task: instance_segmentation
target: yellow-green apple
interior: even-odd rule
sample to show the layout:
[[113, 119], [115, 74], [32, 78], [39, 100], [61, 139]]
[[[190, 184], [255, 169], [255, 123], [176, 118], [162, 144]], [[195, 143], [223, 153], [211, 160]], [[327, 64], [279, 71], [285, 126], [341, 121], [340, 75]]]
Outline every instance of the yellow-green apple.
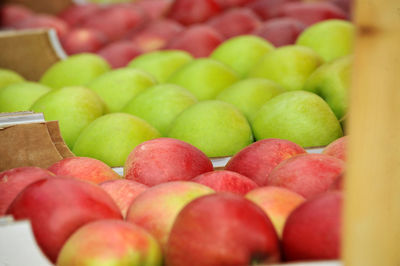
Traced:
[[64, 49], [69, 55], [81, 53], [92, 53], [97, 51], [106, 44], [108, 40], [104, 33], [95, 29], [78, 28], [74, 28], [65, 35], [61, 42]]
[[290, 190], [286, 189], [282, 187], [270, 186], [266, 186], [257, 188], [247, 193], [245, 197], [260, 206], [266, 213], [271, 220], [279, 236], [281, 237], [286, 219], [295, 208], [305, 201], [305, 198], [298, 194]]
[[328, 155], [320, 154], [301, 154], [282, 161], [272, 170], [268, 178], [268, 185], [283, 187], [293, 191], [299, 194], [307, 199], [327, 191], [332, 184], [344, 171], [345, 164], [342, 160]]
[[95, 158], [102, 161], [111, 167], [123, 166], [130, 152], [138, 145], [144, 141], [160, 137], [160, 133], [153, 127], [145, 121], [133, 115], [122, 113], [111, 113], [98, 118], [88, 125], [80, 134], [74, 146], [72, 151], [78, 156]]
[[253, 142], [253, 138], [252, 131], [248, 122], [244, 115], [236, 108], [232, 105], [218, 100], [211, 100], [207, 101], [202, 101], [191, 106], [185, 109], [172, 123], [167, 137], [176, 138], [191, 144], [203, 151], [208, 157], [231, 156]]
[[179, 86], [172, 84], [160, 84], [147, 89], [129, 101], [121, 111], [132, 114], [145, 120], [156, 128], [163, 136], [167, 135], [170, 125], [175, 118], [184, 110], [197, 102], [196, 97], [189, 91]]
[[167, 241], [173, 224], [178, 214], [188, 203], [197, 198], [208, 194], [215, 193], [212, 189], [204, 185], [188, 181], [171, 181], [151, 187], [135, 198], [132, 203], [127, 212], [126, 221], [136, 224], [145, 229], [153, 235], [161, 245], [162, 249], [165, 251]]
[[251, 35], [243, 35], [228, 39], [218, 46], [212, 53], [210, 57], [219, 61], [220, 61], [230, 67], [234, 70], [242, 77], [246, 76], [248, 72], [260, 59], [264, 55], [274, 49], [274, 46], [267, 41], [257, 36]]
[[4, 215], [7, 209], [11, 203], [20, 192], [26, 187], [30, 184], [39, 180], [45, 178], [52, 176], [53, 174], [47, 170], [42, 168], [36, 167], [18, 167], [0, 172], [0, 216]]
[[141, 54], [142, 54], [141, 48], [131, 42], [127, 40], [121, 40], [119, 41], [115, 41], [107, 45], [98, 51], [97, 54], [104, 58], [110, 65], [113, 69], [125, 67], [132, 60]]
[[84, 20], [98, 12], [104, 8], [103, 6], [92, 3], [84, 3], [80, 4], [73, 4], [69, 5], [66, 9], [62, 10], [57, 16], [69, 24], [73, 28], [81, 24]]
[[36, 112], [42, 112], [46, 120], [58, 120], [60, 128], [61, 134], [67, 145], [71, 149], [82, 130], [94, 120], [104, 114], [105, 110], [105, 105], [101, 98], [93, 91], [84, 87], [65, 87], [65, 88], [54, 90], [44, 95], [34, 102], [30, 109]]
[[67, 239], [73, 233], [80, 227], [89, 222], [101, 219], [123, 219], [120, 211], [109, 195], [97, 185], [72, 178], [59, 176], [42, 179], [31, 184], [20, 193], [18, 195], [8, 208], [7, 213], [13, 216], [17, 220], [30, 220], [35, 238], [38, 244], [47, 257], [54, 263], [55, 263], [60, 250]]
[[296, 155], [306, 153], [306, 152], [302, 147], [295, 143], [287, 140], [279, 139], [264, 139], [253, 143], [236, 153], [228, 162], [225, 167], [226, 170], [233, 171], [248, 177], [260, 186], [264, 186], [268, 184], [268, 177], [271, 171], [282, 161]]
[[101, 161], [93, 158], [83, 157], [68, 157], [70, 158], [65, 158], [51, 165], [48, 169], [50, 171], [56, 175], [69, 176], [97, 184], [109, 180], [113, 180], [121, 178], [113, 169]]
[[259, 206], [241, 196], [225, 192], [221, 192], [197, 198], [182, 209], [173, 225], [167, 245], [165, 260], [167, 266], [185, 266], [190, 265], [194, 266], [207, 265], [243, 265], [277, 263], [280, 259], [280, 248], [277, 234], [269, 218]]
[[253, 181], [247, 177], [238, 173], [232, 171], [224, 170], [216, 170], [199, 175], [192, 179], [190, 181], [202, 184], [211, 188], [217, 192], [229, 192], [237, 194], [242, 196], [254, 189], [258, 188], [258, 185]]
[[259, 110], [252, 122], [252, 127], [256, 140], [271, 138], [277, 138], [286, 139], [296, 143], [304, 147], [323, 146], [330, 143], [343, 135], [341, 125], [327, 103], [320, 97], [312, 93], [304, 91], [292, 91], [280, 94], [265, 103]]
[[252, 121], [260, 108], [269, 100], [275, 96], [285, 91], [280, 85], [272, 81], [266, 79], [258, 78], [250, 78], [246, 79], [243, 79], [226, 88], [217, 95], [215, 99], [227, 102], [237, 107], [246, 117], [248, 121]]
[[22, 82], [26, 80], [21, 76], [21, 75], [14, 71], [9, 69], [1, 68], [0, 69], [0, 88], [2, 88], [8, 86], [12, 84]]
[[334, 141], [324, 148], [323, 152], [321, 153], [328, 155], [338, 158], [344, 161], [346, 161], [347, 155], [346, 157], [347, 150], [348, 136], [344, 136]]
[[151, 186], [170, 181], [189, 180], [196, 176], [206, 172], [213, 171], [213, 166], [211, 161], [202, 151], [188, 143], [177, 139], [167, 138], [159, 138], [147, 141], [140, 144], [132, 150], [127, 159], [124, 166], [124, 178], [132, 180]]
[[221, 12], [221, 7], [217, 4], [215, 0], [194, 1], [190, 0], [177, 0], [172, 2], [173, 3], [167, 14], [167, 18], [168, 17], [179, 22], [184, 25], [189, 25], [204, 22], [215, 15]]
[[10, 27], [11, 28], [18, 24], [21, 21], [33, 15], [33, 12], [28, 8], [22, 5], [16, 4], [7, 3], [3, 3], [1, 7], [0, 8], [0, 24], [1, 26], [6, 28]]
[[324, 64], [318, 68], [310, 75], [305, 84], [303, 90], [312, 92], [318, 95], [326, 101], [333, 111], [339, 120], [343, 118], [346, 115], [348, 107], [348, 98], [352, 66], [352, 56], [346, 56]]
[[353, 51], [355, 31], [354, 25], [350, 22], [342, 20], [337, 20], [333, 19], [317, 23], [309, 27], [301, 33], [296, 42], [299, 45], [309, 47], [318, 53], [324, 60], [328, 62], [343, 56], [351, 54]]
[[51, 88], [35, 82], [19, 82], [8, 86], [0, 88], [0, 112], [10, 112], [27, 111], [37, 99], [51, 91]]
[[114, 220], [103, 220], [91, 222], [78, 229], [66, 242], [60, 252], [57, 262], [57, 266], [69, 266], [73, 265], [88, 266], [96, 266], [100, 265], [104, 266], [121, 265], [141, 266], [142, 265], [155, 266], [162, 265], [162, 254], [158, 243], [148, 232], [136, 225], [124, 221]]
[[322, 194], [306, 201], [296, 208], [288, 217], [284, 227], [282, 241], [283, 252], [286, 260], [291, 261], [328, 260], [340, 259], [341, 238], [342, 208], [343, 196], [341, 192], [335, 191]]
[[137, 57], [128, 64], [128, 66], [133, 68], [142, 70], [150, 74], [160, 83], [165, 83], [171, 74], [192, 60], [193, 58], [190, 54], [184, 51], [172, 50], [163, 50], [161, 51], [155, 51], [143, 54]]
[[76, 86], [85, 85], [93, 79], [110, 70], [110, 66], [108, 64], [104, 59], [99, 56], [94, 54], [83, 53], [81, 54], [73, 55], [64, 60], [58, 62], [54, 64], [48, 69], [46, 71], [41, 78], [40, 82], [52, 88], [60, 88], [70, 86]]
[[153, 77], [145, 72], [135, 69], [123, 68], [108, 72], [98, 77], [86, 85], [98, 94], [106, 104], [110, 112], [118, 112], [133, 98], [138, 94], [151, 86], [155, 85], [156, 82]]
[[301, 90], [303, 87], [306, 80], [317, 67], [323, 62], [320, 56], [310, 48], [297, 45], [288, 45], [274, 50], [267, 53], [252, 67], [248, 74], [248, 77], [266, 78], [276, 82], [283, 86], [287, 90]]
[[207, 100], [214, 99], [221, 91], [239, 80], [238, 74], [229, 67], [214, 59], [208, 58], [200, 58], [192, 61], [181, 68], [171, 75], [167, 82], [179, 85], [187, 89], [195, 95], [198, 100]]
[[140, 194], [148, 188], [148, 186], [138, 182], [132, 180], [124, 179], [114, 179], [116, 180], [111, 180], [100, 183], [100, 187], [104, 189], [113, 199], [117, 205], [120, 209], [124, 217], [126, 217], [127, 212], [129, 207], [134, 199]]

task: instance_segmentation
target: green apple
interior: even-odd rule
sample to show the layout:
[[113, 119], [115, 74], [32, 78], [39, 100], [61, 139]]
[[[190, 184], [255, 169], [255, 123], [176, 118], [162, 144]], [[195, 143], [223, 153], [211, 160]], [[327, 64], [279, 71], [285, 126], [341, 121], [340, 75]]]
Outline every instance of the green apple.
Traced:
[[354, 25], [350, 22], [342, 20], [327, 20], [315, 24], [309, 27], [301, 33], [296, 42], [296, 44], [309, 47], [318, 53], [324, 60], [328, 62], [343, 56], [351, 54], [353, 50], [354, 43], [355, 29]]
[[266, 102], [261, 108], [255, 117], [252, 126], [256, 140], [271, 138], [276, 138], [285, 139], [296, 143], [304, 147], [325, 146], [343, 135], [340, 124], [336, 117], [326, 102], [320, 97], [313, 93], [305, 91], [289, 91], [281, 94]]
[[135, 116], [124, 113], [111, 113], [98, 118], [84, 129], [77, 140], [72, 150], [76, 156], [91, 157], [100, 160], [112, 167], [123, 166], [129, 154], [136, 146], [145, 141], [160, 137], [160, 133], [152, 126], [145, 121]]
[[36, 112], [42, 112], [46, 120], [58, 120], [60, 128], [61, 134], [68, 147], [72, 148], [77, 138], [82, 130], [93, 121], [104, 113], [105, 107], [103, 102], [99, 96], [96, 93], [89, 89], [84, 87], [65, 87], [65, 88], [54, 90], [42, 96], [34, 103], [30, 109]]
[[83, 53], [81, 54], [73, 55], [64, 60], [58, 62], [53, 65], [48, 69], [46, 71], [40, 80], [41, 83], [48, 86], [52, 88], [60, 88], [70, 86], [78, 86], [85, 85], [93, 79], [110, 70], [110, 66], [104, 59], [99, 56], [94, 54]]
[[273, 97], [285, 91], [280, 85], [272, 81], [266, 79], [258, 78], [251, 78], [247, 79], [244, 79], [235, 83], [229, 87], [225, 89], [217, 95], [216, 99], [233, 104], [235, 106], [244, 114], [249, 121], [252, 121], [254, 117], [257, 112], [265, 102], [269, 100]]
[[274, 49], [274, 46], [264, 39], [260, 37], [252, 35], [242, 35], [240, 36], [231, 38], [221, 44], [214, 50], [210, 56], [212, 58], [220, 61], [230, 67], [237, 72], [240, 76], [244, 77], [248, 72], [260, 59], [264, 55]]
[[131, 61], [127, 66], [130, 67], [142, 70], [149, 73], [156, 78], [159, 83], [164, 83], [170, 76], [174, 72], [180, 68], [184, 65], [193, 60], [193, 58], [188, 52], [177, 50], [165, 50], [161, 51], [155, 51], [143, 54], [137, 57]]
[[287, 90], [301, 90], [303, 87], [306, 80], [311, 73], [323, 62], [320, 56], [310, 48], [301, 46], [289, 45], [274, 50], [264, 55], [256, 65], [249, 72], [248, 77], [256, 77], [269, 79], [278, 83]]
[[22, 82], [25, 80], [25, 79], [16, 72], [11, 70], [7, 69], [0, 68], [0, 88], [2, 88], [15, 83]]
[[307, 80], [303, 89], [317, 94], [327, 102], [339, 120], [347, 113], [348, 105], [348, 92], [350, 84], [351, 71], [352, 67], [352, 56], [346, 56], [327, 63], [326, 63], [319, 67]]
[[197, 102], [196, 97], [187, 90], [176, 85], [170, 84], [161, 84], [150, 88], [141, 93], [129, 102], [121, 112], [126, 112], [139, 117], [145, 120], [152, 125], [163, 135], [166, 136], [171, 122], [184, 110]]
[[0, 89], [0, 112], [10, 112], [27, 111], [38, 98], [51, 91], [51, 89], [46, 86], [33, 82], [20, 82], [1, 88]]
[[88, 83], [87, 87], [93, 90], [101, 97], [108, 107], [109, 112], [118, 112], [133, 98], [139, 93], [151, 86], [155, 85], [156, 83], [155, 79], [147, 73], [136, 69], [122, 68], [108, 72], [100, 76]]
[[219, 92], [239, 80], [238, 74], [229, 67], [218, 61], [210, 58], [199, 58], [187, 64], [172, 75], [168, 81], [170, 83], [177, 84], [187, 89], [195, 95], [198, 100], [210, 100], [215, 98]]
[[249, 123], [246, 118], [237, 108], [230, 104], [217, 100], [209, 100], [196, 103], [185, 110], [173, 121], [167, 137], [175, 138], [190, 143], [204, 152], [208, 157], [231, 156], [254, 141]]

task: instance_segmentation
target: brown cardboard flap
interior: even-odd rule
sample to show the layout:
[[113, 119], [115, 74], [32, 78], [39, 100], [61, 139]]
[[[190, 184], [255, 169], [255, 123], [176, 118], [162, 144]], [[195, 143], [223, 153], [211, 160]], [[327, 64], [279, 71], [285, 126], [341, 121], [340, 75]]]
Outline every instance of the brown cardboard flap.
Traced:
[[6, 3], [19, 4], [23, 5], [35, 11], [35, 12], [52, 14], [56, 14], [72, 4], [74, 2], [71, 0], [5, 0]]
[[65, 143], [60, 133], [60, 130], [59, 125], [57, 121], [50, 121], [46, 123], [47, 125], [48, 130], [53, 143], [60, 154], [63, 158], [73, 157], [75, 156], [68, 147]]
[[13, 70], [17, 72], [27, 79], [34, 81], [38, 81], [46, 70], [52, 65], [62, 59], [66, 58], [66, 55], [61, 46], [54, 30], [43, 30], [6, 31], [0, 31], [0, 68], [4, 68]]

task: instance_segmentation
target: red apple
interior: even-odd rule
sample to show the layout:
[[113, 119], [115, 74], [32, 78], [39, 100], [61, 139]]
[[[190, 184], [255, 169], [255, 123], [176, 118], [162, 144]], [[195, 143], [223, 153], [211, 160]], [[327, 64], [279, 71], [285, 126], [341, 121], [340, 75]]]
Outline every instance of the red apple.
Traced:
[[330, 190], [341, 190], [339, 191], [343, 190], [344, 184], [344, 174], [342, 174], [338, 176], [332, 184], [329, 189]]
[[235, 36], [242, 35], [250, 33], [260, 26], [261, 21], [253, 11], [247, 8], [237, 8], [226, 11], [223, 13], [210, 19], [207, 23], [209, 25], [219, 32], [226, 38], [230, 38]]
[[165, 16], [172, 4], [172, 1], [168, 0], [143, 0], [136, 2], [136, 5], [144, 10], [148, 15], [151, 20], [154, 20], [159, 19]]
[[57, 260], [57, 265], [60, 266], [80, 265], [78, 266], [93, 265], [151, 265], [153, 266], [162, 265], [162, 257], [160, 247], [154, 238], [147, 232], [138, 226], [124, 221], [114, 220], [101, 220], [86, 224], [77, 230], [68, 240], [63, 247]]
[[193, 266], [208, 265], [249, 265], [255, 263], [271, 263], [278, 262], [280, 258], [280, 248], [277, 234], [270, 220], [260, 207], [241, 196], [230, 193], [218, 193], [198, 198], [184, 207], [179, 214], [173, 226], [168, 240], [165, 261], [167, 266], [185, 266], [189, 265]]
[[6, 4], [2, 6], [0, 6], [0, 28], [3, 27], [13, 27], [21, 21], [24, 20], [33, 15], [33, 12], [27, 8], [23, 6], [15, 4]]
[[241, 195], [245, 195], [248, 192], [259, 187], [256, 183], [247, 177], [235, 172], [224, 170], [218, 170], [216, 171], [208, 172], [200, 175], [189, 181], [191, 181], [205, 185], [211, 188], [217, 192], [230, 192]]
[[93, 16], [96, 13], [103, 9], [103, 6], [97, 4], [91, 3], [87, 3], [83, 4], [79, 4], [79, 5], [74, 4], [65, 9], [61, 12], [57, 16], [67, 23], [72, 27], [79, 26], [83, 21], [89, 17]]
[[272, 18], [278, 17], [279, 13], [279, 8], [286, 3], [300, 1], [298, 0], [258, 0], [250, 3], [245, 6], [249, 8], [254, 12], [263, 20], [268, 20]]
[[124, 166], [124, 175], [126, 179], [133, 180], [151, 186], [170, 181], [185, 180], [189, 180], [205, 172], [213, 171], [213, 166], [211, 161], [202, 151], [190, 144], [177, 139], [169, 138], [158, 138], [144, 142], [136, 147], [129, 155]]
[[169, 182], [152, 187], [140, 194], [132, 203], [127, 213], [126, 220], [144, 228], [154, 236], [159, 242], [164, 250], [171, 229], [176, 217], [183, 207], [196, 198], [215, 192], [210, 188], [200, 184], [188, 181], [175, 181], [173, 182]]
[[129, 62], [142, 53], [141, 49], [133, 43], [129, 41], [118, 41], [111, 43], [99, 50], [97, 54], [104, 58], [111, 66], [112, 68], [116, 68], [125, 67]]
[[328, 192], [307, 201], [302, 204], [291, 213], [286, 222], [283, 233], [282, 242], [284, 255], [286, 260], [291, 261], [324, 260], [339, 259], [340, 255], [341, 227], [341, 213], [343, 197], [340, 191]]
[[260, 186], [268, 185], [268, 177], [273, 168], [286, 159], [296, 155], [306, 153], [306, 152], [302, 147], [295, 143], [287, 140], [279, 139], [262, 139], [246, 147], [233, 156], [226, 165], [225, 169], [239, 173], [251, 179]]
[[321, 153], [328, 155], [338, 158], [344, 161], [346, 161], [346, 152], [348, 140], [348, 136], [344, 136], [334, 141], [324, 148], [323, 152]]
[[140, 194], [146, 190], [149, 186], [131, 180], [123, 179], [118, 179], [116, 180], [111, 180], [100, 183], [100, 187], [104, 189], [111, 197], [115, 202], [120, 209], [124, 217], [126, 217], [127, 211], [133, 200]]
[[86, 52], [93, 53], [97, 51], [107, 43], [107, 37], [103, 33], [99, 31], [94, 29], [76, 28], [67, 33], [61, 41], [62, 45], [64, 49], [69, 55]]
[[304, 197], [294, 192], [287, 189], [281, 187], [269, 186], [257, 188], [247, 193], [245, 197], [260, 206], [266, 213], [271, 220], [279, 236], [281, 236], [287, 218], [294, 209], [298, 206], [305, 201]]
[[258, 0], [215, 0], [216, 3], [223, 9], [235, 8], [236, 7], [243, 6], [250, 3], [257, 1]]
[[59, 39], [63, 39], [65, 37], [69, 30], [69, 28], [68, 24], [61, 19], [57, 17], [50, 15], [40, 14], [36, 14], [38, 15], [33, 15], [21, 21], [15, 25], [16, 30], [17, 29], [26, 29], [43, 28], [48, 29], [52, 28], [56, 31], [59, 38]]
[[261, 37], [265, 39], [271, 43], [276, 47], [294, 44], [301, 32], [306, 28], [305, 24], [295, 19], [289, 18], [276, 18], [267, 21], [261, 24], [253, 33], [253, 34]]
[[268, 185], [278, 186], [286, 188], [296, 192], [306, 198], [309, 198], [324, 192], [327, 191], [332, 184], [344, 170], [344, 162], [341, 160], [334, 157], [322, 154], [301, 154], [283, 161], [272, 170], [268, 178]]
[[216, 2], [216, 0], [204, 0], [200, 1], [186, 0], [175, 0], [168, 13], [167, 16], [168, 17], [175, 20], [184, 25], [189, 25], [203, 22], [221, 12], [221, 8]]
[[20, 220], [29, 219], [32, 225], [34, 235], [40, 247], [49, 259], [55, 263], [59, 252], [68, 237], [80, 227], [89, 222], [101, 219], [122, 219], [120, 211], [108, 194], [97, 185], [71, 178], [56, 176], [58, 177], [47, 178], [37, 181], [31, 184], [18, 195], [7, 210], [7, 214], [13, 215], [16, 220]]
[[99, 160], [93, 158], [85, 157], [68, 157], [70, 158], [65, 158], [52, 165], [47, 169], [56, 175], [63, 176], [68, 176], [73, 177], [77, 179], [88, 181], [97, 184], [109, 180], [119, 179], [121, 178], [113, 169], [103, 162]]
[[188, 28], [183, 31], [174, 38], [167, 44], [166, 49], [174, 49], [183, 50], [188, 52], [197, 58], [201, 57], [205, 57], [209, 56], [214, 49], [224, 41], [224, 38], [221, 34], [211, 27], [206, 25], [196, 25]]
[[18, 167], [0, 172], [0, 216], [4, 215], [7, 209], [11, 203], [20, 192], [26, 187], [30, 184], [39, 180], [54, 175], [46, 169], [44, 169], [37, 167]]

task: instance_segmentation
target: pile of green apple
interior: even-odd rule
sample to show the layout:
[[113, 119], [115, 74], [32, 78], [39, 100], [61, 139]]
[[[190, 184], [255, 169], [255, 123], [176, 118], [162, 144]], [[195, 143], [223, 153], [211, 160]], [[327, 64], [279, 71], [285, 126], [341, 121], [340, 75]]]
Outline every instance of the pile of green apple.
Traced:
[[46, 120], [58, 120], [62, 136], [69, 147], [77, 156], [85, 156], [99, 159], [113, 167], [124, 165], [129, 152], [142, 142], [163, 136], [182, 140], [196, 146], [209, 157], [231, 156], [254, 141], [270, 138], [276, 138], [290, 140], [304, 147], [323, 146], [341, 137], [343, 133], [341, 122], [346, 114], [354, 27], [350, 22], [342, 20], [327, 20], [308, 27], [298, 38], [296, 44], [276, 48], [264, 39], [253, 35], [244, 35], [231, 38], [222, 43], [206, 58], [193, 58], [189, 53], [179, 50], [163, 50], [150, 52], [137, 57], [126, 67], [112, 70], [105, 60], [94, 54], [77, 54], [57, 63], [47, 70], [38, 83], [25, 81], [17, 74], [7, 70], [0, 70], [0, 112], [8, 112], [28, 110], [43, 112]]

